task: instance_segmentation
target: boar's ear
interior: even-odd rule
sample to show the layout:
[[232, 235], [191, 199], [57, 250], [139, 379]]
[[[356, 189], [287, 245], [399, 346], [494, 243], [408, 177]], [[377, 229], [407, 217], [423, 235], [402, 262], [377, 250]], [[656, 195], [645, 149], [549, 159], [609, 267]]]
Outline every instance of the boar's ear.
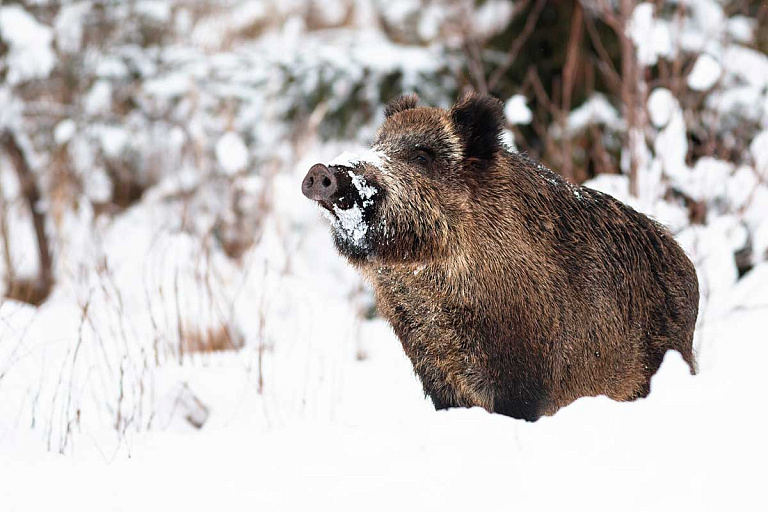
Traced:
[[404, 94], [392, 100], [386, 105], [384, 113], [386, 118], [388, 118], [397, 113], [406, 110], [415, 109], [419, 100], [418, 95], [411, 93], [413, 94]]
[[466, 95], [451, 109], [450, 114], [457, 133], [463, 142], [464, 150], [464, 158], [491, 160], [502, 147], [501, 138], [504, 123], [503, 104], [496, 98], [471, 92]]

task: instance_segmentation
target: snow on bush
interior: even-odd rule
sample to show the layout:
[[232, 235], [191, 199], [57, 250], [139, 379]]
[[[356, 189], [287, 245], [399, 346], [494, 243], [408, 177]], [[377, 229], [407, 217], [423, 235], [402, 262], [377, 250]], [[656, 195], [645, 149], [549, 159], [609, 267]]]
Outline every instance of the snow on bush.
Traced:
[[722, 71], [722, 67], [718, 61], [713, 57], [707, 54], [703, 54], [697, 59], [693, 68], [688, 76], [687, 83], [692, 90], [703, 91], [708, 89], [715, 85], [720, 78]]
[[9, 85], [14, 85], [27, 80], [38, 78], [46, 78], [55, 65], [55, 57], [51, 44], [53, 38], [52, 31], [49, 27], [41, 24], [20, 6], [14, 5], [0, 8], [0, 37], [10, 46], [6, 58], [7, 74], [5, 78]]
[[217, 141], [215, 150], [217, 159], [220, 166], [227, 174], [234, 174], [244, 169], [246, 166], [248, 158], [248, 150], [241, 138], [236, 133], [228, 132]]
[[532, 119], [532, 114], [527, 105], [527, 101], [525, 97], [521, 95], [514, 95], [507, 100], [504, 109], [504, 113], [508, 123], [513, 124], [529, 124]]

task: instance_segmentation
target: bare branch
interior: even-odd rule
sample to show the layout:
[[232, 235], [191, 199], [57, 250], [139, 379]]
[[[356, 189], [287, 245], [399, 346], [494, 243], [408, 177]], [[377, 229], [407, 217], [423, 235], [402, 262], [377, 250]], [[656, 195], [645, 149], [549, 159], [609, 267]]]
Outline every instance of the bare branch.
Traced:
[[[563, 73], [561, 107], [558, 119], [564, 134], [567, 122], [567, 116], [571, 109], [572, 95], [575, 84], [577, 68], [580, 58], [581, 41], [583, 33], [583, 10], [580, 3], [576, 2], [574, 6], [567, 49], [566, 60]], [[574, 181], [574, 177], [572, 153], [572, 143], [571, 138], [566, 136], [564, 140], [561, 163], [561, 168], [563, 176], [570, 181]]]
[[[47, 298], [53, 285], [53, 262], [48, 239], [45, 229], [46, 221], [45, 213], [40, 211], [38, 207], [41, 197], [39, 189], [27, 159], [14, 134], [8, 130], [0, 134], [0, 145], [9, 156], [17, 173], [21, 188], [21, 192], [29, 206], [38, 247], [39, 271], [37, 279], [33, 286], [28, 291], [26, 301], [35, 304], [40, 304]], [[23, 300], [26, 297], [17, 297]]]
[[536, 4], [533, 6], [532, 11], [527, 19], [523, 29], [513, 42], [503, 61], [494, 71], [488, 80], [487, 87], [489, 91], [494, 90], [503, 76], [509, 69], [514, 62], [521, 49], [532, 33], [535, 27], [541, 13], [546, 3], [546, 0], [537, 0]]
[[617, 92], [621, 89], [621, 80], [619, 75], [614, 66], [609, 54], [604, 45], [598, 33], [593, 20], [590, 16], [585, 16], [585, 24], [592, 43], [600, 58], [598, 62], [598, 66], [603, 75], [606, 79], [610, 88]]

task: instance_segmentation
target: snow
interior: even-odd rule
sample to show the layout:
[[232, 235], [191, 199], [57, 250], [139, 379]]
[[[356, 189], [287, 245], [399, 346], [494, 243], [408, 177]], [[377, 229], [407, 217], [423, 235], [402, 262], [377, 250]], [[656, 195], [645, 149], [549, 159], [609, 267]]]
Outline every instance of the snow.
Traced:
[[508, 26], [515, 8], [514, 3], [503, 0], [488, 0], [480, 5], [478, 9], [473, 12], [471, 22], [474, 29], [475, 33], [481, 34], [485, 37], [490, 37], [504, 30]]
[[326, 165], [329, 166], [335, 166], [354, 167], [362, 163], [367, 163], [375, 166], [379, 168], [383, 167], [384, 163], [388, 158], [383, 152], [367, 149], [356, 153], [345, 151], [334, 158]]
[[[4, 437], [3, 485], [0, 495], [7, 509], [44, 509], [49, 503], [77, 501], [80, 511], [101, 510], [109, 503], [126, 510], [158, 506], [198, 510], [224, 506], [232, 510], [250, 510], [256, 505], [287, 510], [330, 507], [339, 510], [387, 510], [416, 507], [454, 509], [467, 507], [506, 511], [510, 506], [538, 509], [615, 510], [618, 502], [623, 510], [672, 509], [720, 510], [731, 507], [748, 510], [762, 499], [762, 462], [766, 457], [765, 410], [756, 406], [766, 348], [759, 335], [764, 325], [758, 315], [738, 311], [709, 325], [700, 334], [708, 355], [716, 359], [705, 364], [699, 376], [691, 377], [678, 354], [670, 353], [653, 381], [650, 398], [623, 405], [601, 397], [581, 399], [552, 417], [531, 424], [474, 409], [434, 412], [418, 396], [417, 384], [408, 378], [396, 341], [377, 329], [378, 356], [345, 377], [360, 384], [343, 387], [336, 420], [300, 420], [256, 430], [240, 420], [194, 433], [154, 432], [116, 450], [99, 451], [100, 437], [82, 441], [76, 459], [43, 452], [28, 436]], [[765, 269], [750, 282], [745, 279], [743, 293], [755, 300], [768, 286]], [[47, 493], [36, 492], [41, 481], [47, 482]], [[503, 495], [487, 491], [490, 487], [507, 489]], [[200, 469], [226, 468], [224, 473]], [[454, 493], [458, 481], [463, 492]]]
[[758, 183], [758, 179], [754, 169], [748, 166], [739, 166], [733, 173], [728, 180], [725, 187], [725, 194], [729, 203], [734, 210], [738, 210], [746, 207], [754, 190], [756, 190]]
[[77, 125], [73, 120], [69, 119], [64, 119], [58, 123], [54, 131], [54, 139], [57, 144], [61, 145], [65, 144], [71, 140], [75, 133], [77, 129]]
[[697, 60], [687, 79], [688, 86], [693, 90], [702, 91], [709, 89], [717, 82], [721, 75], [722, 69], [719, 62], [713, 57], [707, 54], [701, 54]]
[[745, 85], [743, 86], [734, 86], [721, 93], [712, 93], [707, 99], [707, 106], [721, 115], [726, 116], [735, 116], [754, 121], [759, 121], [764, 115], [760, 108], [761, 102], [766, 99], [764, 91], [759, 87]]
[[696, 240], [696, 246], [692, 257], [703, 255], [697, 269], [701, 285], [701, 294], [714, 294], [723, 293], [730, 289], [736, 282], [738, 276], [733, 257], [733, 250], [730, 242], [729, 223], [719, 222], [703, 227], [696, 227], [690, 228]]
[[84, 108], [86, 113], [93, 115], [111, 111], [113, 89], [109, 81], [105, 80], [98, 80], [93, 85], [84, 99]]
[[636, 47], [637, 57], [640, 64], [648, 66], [656, 64], [659, 57], [669, 55], [672, 50], [671, 36], [667, 25], [656, 20], [654, 16], [654, 5], [649, 2], [641, 2], [633, 10], [627, 32], [627, 36], [631, 39]]
[[[753, 241], [753, 249], [754, 255], [753, 260], [768, 259], [768, 226], [765, 224], [760, 224], [759, 227], [754, 230]], [[763, 199], [768, 199], [768, 197], [764, 197]]]
[[337, 228], [336, 232], [356, 245], [361, 246], [365, 243], [365, 236], [368, 230], [368, 225], [365, 221], [363, 215], [363, 210], [356, 203], [348, 209], [342, 209], [335, 205], [333, 207], [336, 217], [332, 225]]
[[751, 49], [735, 45], [731, 45], [726, 49], [722, 58], [722, 64], [726, 71], [734, 75], [746, 83], [757, 88], [762, 88], [768, 86], [768, 56]]
[[757, 24], [755, 20], [742, 16], [738, 15], [730, 17], [727, 21], [727, 29], [728, 33], [733, 40], [740, 43], [750, 43], [753, 39], [756, 26]]
[[714, 35], [719, 34], [726, 24], [726, 17], [724, 12], [722, 6], [718, 4], [717, 0], [695, 0], [690, 2], [690, 6], [693, 13], [694, 20], [701, 29], [704, 34]]
[[96, 133], [102, 148], [106, 156], [115, 159], [121, 156], [129, 142], [129, 134], [125, 129], [119, 126], [105, 125], [96, 125], [93, 129]]
[[648, 110], [651, 121], [657, 128], [662, 128], [668, 124], [672, 116], [679, 108], [677, 102], [669, 89], [661, 88], [656, 88], [649, 97], [648, 102]]
[[350, 177], [354, 186], [363, 202], [364, 207], [371, 202], [371, 198], [378, 192], [376, 188], [368, 184], [363, 176], [357, 174], [352, 171], [347, 171]]
[[711, 157], [701, 157], [695, 164], [689, 175], [687, 182], [683, 187], [689, 195], [695, 199], [712, 201], [717, 197], [721, 197], [725, 195], [726, 191], [726, 186], [730, 177], [734, 170], [734, 166], [730, 163]]
[[621, 124], [617, 110], [612, 106], [602, 94], [594, 94], [580, 106], [572, 111], [568, 116], [567, 125], [569, 131], [574, 132], [580, 131], [590, 124], [602, 124], [612, 128], [619, 128]]
[[390, 24], [403, 25], [408, 19], [417, 13], [421, 6], [419, 0], [397, 0], [399, 1], [381, 2], [381, 13]]
[[350, 8], [348, 3], [342, 0], [329, 0], [316, 4], [317, 14], [324, 24], [331, 25], [337, 25], [342, 24]]
[[221, 169], [227, 174], [231, 175], [237, 173], [245, 168], [248, 162], [248, 150], [240, 136], [236, 133], [231, 131], [224, 134], [217, 142], [215, 151], [217, 160]]
[[627, 176], [619, 174], [601, 174], [584, 183], [583, 186], [608, 194], [618, 199], [626, 202], [625, 199], [629, 197], [629, 182]]
[[80, 50], [82, 44], [84, 16], [90, 8], [89, 2], [82, 1], [69, 4], [62, 7], [57, 16], [54, 25], [56, 38], [57, 48], [66, 53], [75, 53]]
[[419, 20], [418, 27], [418, 33], [421, 39], [427, 41], [435, 39], [439, 34], [445, 19], [445, 10], [439, 5], [434, 4], [432, 5], [428, 5], [422, 8], [422, 14]]
[[651, 93], [647, 104], [651, 122], [660, 129], [656, 137], [653, 147], [662, 171], [681, 187], [686, 188], [692, 178], [690, 170], [687, 166], [685, 160], [688, 147], [686, 126], [681, 107], [670, 91], [665, 88], [657, 88]]
[[95, 74], [102, 78], [122, 78], [128, 75], [129, 71], [128, 67], [122, 60], [112, 56], [101, 56], [95, 66]]
[[514, 133], [510, 130], [505, 128], [502, 132], [501, 139], [502, 143], [511, 151], [518, 152], [517, 146], [515, 142], [515, 138]]
[[134, 8], [136, 12], [153, 20], [159, 23], [166, 23], [169, 21], [171, 13], [171, 5], [165, 0], [141, 0], [135, 3]]
[[112, 181], [103, 169], [95, 169], [85, 175], [83, 182], [83, 187], [86, 197], [97, 203], [105, 203], [112, 198]]
[[[13, 200], [18, 196], [19, 184], [15, 176], [6, 170], [0, 172], [0, 191], [2, 195], [0, 203], [3, 203], [2, 219], [8, 228], [8, 235], [15, 243], [8, 248], [10, 260], [17, 277], [28, 278], [38, 275], [39, 265], [37, 258], [31, 258], [30, 255], [37, 254], [37, 247], [29, 211], [23, 203]], [[6, 265], [5, 247], [3, 247], [3, 254], [0, 260], [0, 271], [5, 271]], [[0, 293], [4, 294], [6, 290], [6, 282], [1, 282], [0, 287]], [[0, 313], [0, 322], [5, 321], [4, 315]], [[2, 351], [0, 351], [0, 364], [3, 364]], [[8, 338], [3, 337], [3, 343]], [[0, 305], [4, 299], [0, 298]], [[0, 429], [3, 424], [0, 420]]]
[[413, 46], [397, 46], [375, 34], [364, 34], [352, 48], [352, 58], [359, 62], [365, 62], [373, 70], [380, 73], [400, 70], [403, 74], [403, 89], [408, 90], [416, 89], [420, 82], [420, 78], [424, 72], [435, 72], [440, 64], [436, 56], [424, 51], [419, 47]]
[[768, 179], [768, 128], [756, 135], [750, 145], [750, 151], [754, 160], [756, 169], [763, 177], [763, 179]]
[[[369, 226], [365, 219], [365, 212], [373, 203], [372, 197], [379, 192], [376, 188], [368, 184], [363, 176], [349, 170], [348, 173], [363, 205], [353, 204], [351, 208], [343, 209], [333, 204], [334, 215], [322, 207], [321, 212], [330, 222], [336, 235], [358, 247], [363, 247], [367, 243], [366, 236]], [[349, 167], [353, 167], [363, 161], [360, 155], [344, 152], [331, 162], [342, 162], [328, 164]]]
[[528, 125], [532, 120], [532, 113], [527, 105], [527, 100], [525, 96], [517, 94], [509, 98], [505, 104], [504, 113], [508, 123], [515, 125]]
[[189, 76], [183, 73], [174, 73], [162, 77], [150, 80], [144, 83], [143, 88], [149, 94], [155, 96], [159, 96], [167, 99], [181, 96], [189, 91], [192, 87]]
[[53, 33], [51, 29], [41, 24], [21, 7], [16, 5], [0, 7], [0, 36], [9, 46], [9, 52], [6, 58], [8, 68], [6, 80], [9, 85], [14, 85], [35, 78], [44, 78], [51, 72], [55, 63], [55, 56], [51, 47]]

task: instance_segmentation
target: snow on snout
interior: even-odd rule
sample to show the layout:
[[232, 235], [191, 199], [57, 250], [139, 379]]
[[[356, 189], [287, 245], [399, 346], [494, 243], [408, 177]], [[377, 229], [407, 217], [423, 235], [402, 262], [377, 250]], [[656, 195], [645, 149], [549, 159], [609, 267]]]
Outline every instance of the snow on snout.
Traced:
[[365, 243], [365, 239], [369, 226], [365, 221], [362, 209], [355, 203], [351, 208], [344, 210], [335, 205], [333, 207], [336, 217], [332, 221], [333, 226], [340, 235], [357, 246], [362, 247]]
[[360, 153], [344, 152], [333, 159], [327, 166], [335, 166], [354, 167], [361, 163], [368, 163], [380, 168], [382, 167], [384, 161], [389, 158], [382, 152], [368, 149]]
[[361, 175], [356, 174], [352, 171], [347, 171], [350, 177], [354, 186], [357, 190], [360, 197], [363, 201], [364, 208], [371, 205], [372, 203], [371, 197], [379, 191], [376, 188], [367, 184], [365, 178]]
[[[356, 200], [349, 209], [343, 209], [336, 205], [332, 205], [335, 216], [328, 215], [334, 228], [340, 236], [359, 247], [363, 247], [366, 243], [366, 235], [370, 227], [365, 219], [365, 212], [373, 203], [372, 197], [378, 193], [376, 187], [368, 184], [364, 176], [349, 170], [347, 172], [355, 189], [361, 201], [360, 205]], [[347, 152], [343, 153], [330, 162], [328, 166], [336, 166], [353, 167], [362, 162], [370, 163], [378, 167], [381, 163], [383, 155], [370, 150], [367, 154], [359, 155]]]

